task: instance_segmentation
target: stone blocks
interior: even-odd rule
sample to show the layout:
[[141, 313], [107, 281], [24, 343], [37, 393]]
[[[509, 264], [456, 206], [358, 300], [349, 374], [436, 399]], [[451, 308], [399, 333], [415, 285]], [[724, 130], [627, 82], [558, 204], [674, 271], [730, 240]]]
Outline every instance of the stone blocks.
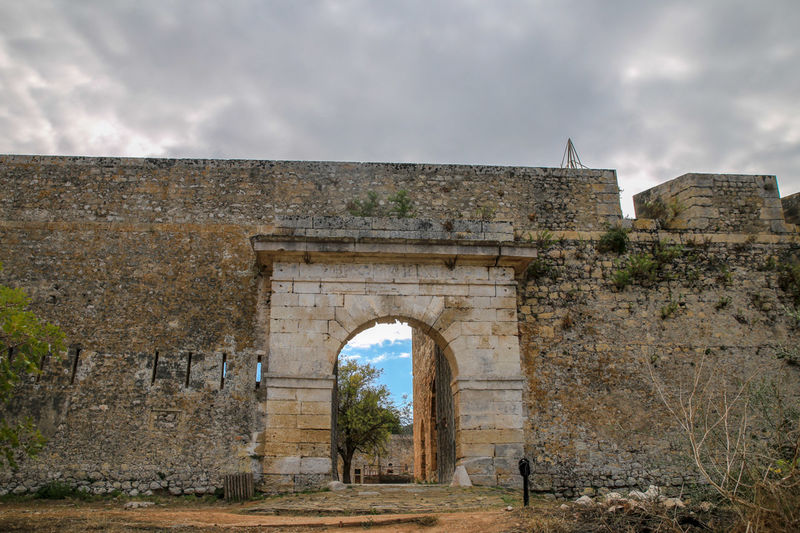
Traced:
[[[632, 222], [631, 252], [648, 254], [659, 238], [683, 244], [695, 260], [675, 259], [670, 280], [618, 291], [611, 282], [616, 260], [595, 247], [607, 224], [621, 223], [614, 171], [467, 166], [0, 156], [0, 241], [3, 283], [27, 290], [35, 313], [62, 326], [70, 342], [83, 346], [73, 383], [68, 358], [46, 368], [42, 377], [19, 384], [12, 414], [33, 415], [50, 442], [39, 458], [0, 478], [1, 491], [26, 492], [56, 478], [88, 491], [124, 490], [136, 495], [155, 490], [213, 493], [223, 474], [248, 470], [262, 476], [260, 486], [289, 491], [323, 484], [330, 447], [329, 418], [331, 369], [340, 346], [371, 320], [407, 317], [441, 345], [455, 372], [456, 417], [466, 434], [458, 442], [458, 456], [481, 470], [475, 481], [519, 481], [503, 459], [522, 454], [517, 435], [534, 463], [536, 487], [565, 494], [584, 486], [696, 482], [665, 442], [652, 437], [652, 427], [674, 438], [647, 399], [651, 391], [641, 373], [640, 355], [654, 356], [676, 375], [710, 348], [720, 369], [776, 364], [775, 345], [797, 346], [797, 331], [780, 310], [793, 304], [766, 264], [796, 255], [796, 227], [782, 221], [775, 180], [769, 176], [692, 175], [655, 189], [684, 208], [670, 228], [645, 219]], [[421, 220], [362, 219], [345, 216], [347, 200], [362, 196], [367, 186], [384, 196], [402, 187], [409, 191]], [[553, 277], [525, 278], [523, 264], [532, 257], [529, 239], [547, 228], [557, 239], [540, 259], [553, 267]], [[486, 197], [495, 204], [497, 221], [465, 221]], [[682, 300], [677, 316], [663, 321], [657, 314], [671, 295]], [[785, 222], [796, 222], [796, 195], [781, 200]], [[523, 380], [523, 389], [493, 387], [511, 375]], [[730, 285], [704, 264], [729, 267]], [[270, 245], [270, 263], [259, 262], [259, 244]], [[263, 364], [262, 382], [255, 388], [257, 361]], [[497, 439], [473, 436], [483, 430], [498, 433]]]
[[664, 227], [681, 230], [716, 232], [721, 231], [743, 233], [786, 233], [790, 230], [786, 225], [775, 176], [700, 174], [691, 172], [642, 192], [634, 196], [634, 206], [640, 218], [659, 218]]
[[[346, 263], [341, 255], [332, 256], [332, 262], [276, 262], [272, 269], [273, 299], [269, 317], [269, 368], [290, 384], [292, 376], [301, 377], [315, 373], [321, 376], [330, 374], [339, 351], [349, 338], [378, 321], [404, 320], [428, 335], [442, 348], [454, 373], [466, 387], [454, 389], [458, 425], [456, 450], [470, 453], [457, 456], [478, 482], [494, 484], [497, 480], [493, 459], [495, 445], [522, 447], [522, 397], [518, 390], [503, 390], [509, 381], [497, 382], [500, 377], [518, 381], [521, 372], [516, 314], [516, 283], [512, 268], [488, 265], [446, 265], [439, 262], [407, 263], [398, 258], [391, 262], [359, 262], [359, 256], [351, 253]], [[269, 428], [286, 428], [285, 440], [302, 443], [303, 430], [330, 429], [330, 389], [288, 387], [278, 394], [268, 380], [267, 423], [269, 440], [281, 438]], [[309, 433], [308, 442], [318, 442], [331, 434]], [[318, 458], [306, 461], [322, 470], [324, 461]], [[313, 404], [300, 398], [307, 394], [317, 395]], [[266, 472], [280, 474], [269, 470], [271, 463], [264, 462]], [[486, 381], [487, 375], [496, 381]], [[483, 445], [483, 449], [468, 446]]]

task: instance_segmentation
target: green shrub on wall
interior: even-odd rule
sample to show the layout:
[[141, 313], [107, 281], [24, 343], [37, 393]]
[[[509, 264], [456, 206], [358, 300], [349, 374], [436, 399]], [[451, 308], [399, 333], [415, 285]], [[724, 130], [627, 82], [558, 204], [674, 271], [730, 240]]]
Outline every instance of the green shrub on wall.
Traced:
[[630, 230], [619, 226], [608, 227], [608, 230], [600, 238], [597, 249], [602, 253], [613, 252], [620, 256], [627, 251], [629, 240], [628, 234]]

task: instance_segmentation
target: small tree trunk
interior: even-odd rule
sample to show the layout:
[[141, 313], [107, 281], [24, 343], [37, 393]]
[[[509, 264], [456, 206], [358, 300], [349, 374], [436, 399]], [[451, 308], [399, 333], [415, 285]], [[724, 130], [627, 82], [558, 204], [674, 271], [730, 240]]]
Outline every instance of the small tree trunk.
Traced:
[[343, 483], [348, 484], [352, 484], [351, 477], [351, 465], [352, 461], [353, 453], [348, 453], [342, 456], [343, 462]]

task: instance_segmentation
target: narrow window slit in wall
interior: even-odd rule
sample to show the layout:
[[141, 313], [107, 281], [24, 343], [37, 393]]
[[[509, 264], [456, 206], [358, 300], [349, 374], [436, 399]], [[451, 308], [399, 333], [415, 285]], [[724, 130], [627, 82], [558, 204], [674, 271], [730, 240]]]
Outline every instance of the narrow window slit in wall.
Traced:
[[256, 375], [256, 379], [255, 388], [258, 389], [260, 388], [262, 377], [262, 358], [260, 354], [257, 359]]
[[47, 360], [51, 356], [51, 352], [48, 352], [42, 356], [39, 367], [39, 371], [36, 376], [36, 383], [39, 383], [42, 375], [44, 372]]
[[17, 352], [17, 349], [13, 347], [9, 347], [7, 350], [7, 354], [8, 364], [9, 368], [12, 365]]
[[187, 362], [185, 380], [185, 385], [184, 383], [185, 388], [189, 388], [192, 357], [192, 352], [188, 352], [187, 357]]
[[220, 380], [220, 389], [223, 389], [227, 371], [227, 354], [223, 352], [222, 357], [221, 377]]
[[153, 363], [151, 379], [151, 386], [155, 383], [159, 358], [159, 353], [160, 352], [156, 351], [155, 352]]
[[75, 379], [78, 367], [79, 358], [81, 350], [80, 346], [73, 347], [74, 357], [72, 362], [72, 366], [70, 384], [74, 384]]

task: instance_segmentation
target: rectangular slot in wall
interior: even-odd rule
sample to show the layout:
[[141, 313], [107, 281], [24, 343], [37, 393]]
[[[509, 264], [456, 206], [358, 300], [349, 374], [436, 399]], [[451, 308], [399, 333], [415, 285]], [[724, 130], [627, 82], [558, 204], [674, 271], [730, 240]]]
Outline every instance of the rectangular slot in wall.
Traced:
[[221, 375], [220, 382], [220, 389], [223, 389], [227, 372], [227, 354], [223, 352], [222, 357]]
[[192, 360], [192, 352], [188, 352], [187, 357], [187, 361], [184, 387], [189, 389], [190, 380], [190, 376]]
[[44, 372], [47, 360], [51, 356], [51, 352], [47, 352], [47, 353], [43, 355], [39, 365], [39, 371], [36, 376], [36, 383], [39, 383], [42, 376]]
[[73, 346], [72, 349], [74, 357], [73, 357], [71, 373], [70, 384], [74, 384], [75, 379], [78, 367], [79, 358], [81, 350], [81, 346]]
[[156, 351], [155, 352], [152, 369], [151, 380], [151, 386], [155, 383], [159, 358], [159, 353], [160, 352]]
[[259, 389], [261, 384], [262, 378], [262, 358], [260, 354], [257, 359], [256, 374], [256, 378], [255, 389]]

